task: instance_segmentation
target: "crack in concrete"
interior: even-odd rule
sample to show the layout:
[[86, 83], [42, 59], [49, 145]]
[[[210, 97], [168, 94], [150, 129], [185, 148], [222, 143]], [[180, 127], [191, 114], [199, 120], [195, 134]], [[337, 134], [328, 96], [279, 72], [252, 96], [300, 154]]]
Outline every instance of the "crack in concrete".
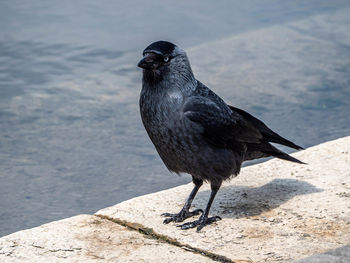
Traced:
[[213, 253], [185, 244], [183, 244], [176, 240], [168, 236], [159, 234], [155, 232], [152, 228], [148, 228], [140, 224], [136, 223], [130, 223], [130, 222], [102, 215], [97, 214], [96, 216], [102, 219], [105, 219], [120, 225], [129, 229], [133, 231], [137, 231], [150, 238], [169, 244], [180, 248], [209, 258], [215, 261], [225, 263], [235, 263], [235, 262], [224, 256]]
[[77, 250], [80, 251], [78, 250], [82, 250], [82, 248], [74, 248], [70, 249], [51, 249], [47, 251], [52, 252], [73, 252]]
[[78, 247], [76, 248], [71, 248], [65, 249], [61, 248], [55, 249], [48, 249], [42, 246], [38, 245], [37, 245], [33, 243], [29, 245], [35, 248], [44, 249], [48, 250], [46, 251], [49, 252], [73, 252], [77, 250], [81, 250], [83, 249]]

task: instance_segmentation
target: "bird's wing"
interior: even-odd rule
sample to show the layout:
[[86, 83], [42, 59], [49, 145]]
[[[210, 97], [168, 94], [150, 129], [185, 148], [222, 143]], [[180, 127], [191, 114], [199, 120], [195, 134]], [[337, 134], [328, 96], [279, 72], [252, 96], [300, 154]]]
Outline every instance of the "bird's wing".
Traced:
[[192, 96], [186, 100], [183, 109], [184, 116], [189, 120], [196, 123], [201, 126], [203, 130], [202, 134], [206, 140], [206, 141], [215, 146], [225, 148], [235, 147], [239, 143], [260, 143], [263, 137], [259, 130], [254, 127], [251, 123], [244, 120], [238, 113], [234, 112], [223, 102], [211, 100], [210, 98], [199, 96]]
[[268, 127], [261, 121], [253, 116], [247, 112], [238, 108], [228, 105], [230, 109], [234, 112], [238, 113], [241, 116], [247, 121], [249, 122], [257, 128], [268, 142], [272, 142], [281, 144], [298, 150], [304, 149], [303, 148], [284, 138], [278, 134], [273, 131]]

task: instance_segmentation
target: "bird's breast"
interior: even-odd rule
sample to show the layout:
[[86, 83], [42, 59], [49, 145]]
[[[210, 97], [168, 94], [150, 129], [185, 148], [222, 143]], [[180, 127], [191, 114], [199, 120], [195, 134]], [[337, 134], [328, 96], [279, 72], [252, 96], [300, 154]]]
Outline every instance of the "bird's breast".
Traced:
[[182, 114], [182, 97], [177, 92], [171, 92], [166, 94], [167, 98], [163, 97], [163, 100], [151, 101], [141, 97], [140, 104], [141, 115], [143, 123], [148, 134], [163, 161], [169, 169], [178, 172], [184, 171], [183, 165], [186, 161], [186, 155], [193, 155], [194, 153], [199, 151], [199, 146], [196, 140], [196, 134], [198, 138], [198, 133], [189, 126]]
[[233, 174], [237, 174], [240, 166], [235, 163], [237, 159], [232, 151], [225, 149], [221, 149], [210, 146], [202, 136], [202, 132], [201, 127], [186, 119], [182, 112], [182, 105], [177, 99], [177, 94], [169, 93], [165, 96], [173, 97], [173, 100], [156, 98], [156, 99], [145, 96], [140, 98], [140, 106], [142, 121], [149, 136], [161, 158], [169, 170], [180, 173], [185, 172], [205, 179], [210, 180], [212, 176], [218, 175], [226, 178]]

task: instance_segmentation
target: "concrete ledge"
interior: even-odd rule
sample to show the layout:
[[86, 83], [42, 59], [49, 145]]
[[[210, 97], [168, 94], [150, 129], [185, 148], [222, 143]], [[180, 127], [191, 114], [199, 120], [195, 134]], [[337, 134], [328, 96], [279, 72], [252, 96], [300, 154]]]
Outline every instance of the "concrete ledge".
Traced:
[[[215, 224], [206, 227], [198, 234], [194, 230], [182, 231], [175, 227], [175, 223], [167, 225], [162, 224], [162, 219], [159, 215], [164, 212], [178, 212], [192, 188], [191, 184], [186, 185], [132, 199], [102, 210], [98, 211], [96, 215], [142, 229], [147, 229], [155, 235], [170, 237], [181, 244], [190, 246], [199, 250], [227, 257], [234, 262], [287, 262], [305, 257], [350, 243], [350, 155], [349, 151], [350, 137], [347, 137], [319, 145], [293, 155], [309, 165], [300, 165], [274, 159], [264, 163], [244, 168], [239, 176], [224, 184], [213, 204], [211, 214], [220, 216], [224, 219]], [[202, 188], [194, 202], [193, 208], [204, 208], [209, 196], [209, 185]]]
[[[238, 177], [225, 183], [213, 204], [212, 213], [221, 216], [224, 220], [206, 227], [198, 234], [195, 229], [184, 231], [176, 228], [175, 224], [163, 225], [160, 214], [164, 212], [177, 212], [192, 188], [192, 184], [185, 185], [132, 199], [99, 211], [94, 215], [81, 215], [47, 224], [31, 229], [22, 231], [0, 238], [0, 262], [173, 262], [210, 262], [214, 261], [227, 262], [288, 262], [340, 247], [350, 243], [350, 136], [309, 148], [293, 155], [309, 164], [300, 165], [274, 159], [264, 163], [244, 168]], [[316, 256], [317, 262], [326, 262], [330, 258], [335, 262], [347, 255], [342, 248], [323, 255]], [[209, 194], [209, 187], [204, 185], [194, 202], [194, 208], [204, 208]], [[304, 258], [301, 262], [314, 262]]]
[[136, 232], [107, 220], [94, 216], [86, 215], [77, 216], [43, 225], [32, 229], [17, 232], [0, 239], [0, 262], [80, 262], [169, 262], [175, 258], [179, 260], [178, 262], [212, 262], [212, 259], [182, 249], [158, 240], [147, 238], [140, 233]]

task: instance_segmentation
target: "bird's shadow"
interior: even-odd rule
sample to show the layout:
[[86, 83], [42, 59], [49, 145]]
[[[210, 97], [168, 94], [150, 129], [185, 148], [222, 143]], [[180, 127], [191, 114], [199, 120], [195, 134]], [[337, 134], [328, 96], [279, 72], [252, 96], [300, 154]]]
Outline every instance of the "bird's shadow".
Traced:
[[[227, 218], [239, 218], [243, 217], [256, 216], [278, 207], [289, 200], [296, 196], [314, 193], [323, 191], [322, 189], [318, 189], [313, 185], [304, 181], [293, 179], [274, 179], [268, 183], [259, 187], [230, 186], [222, 187], [216, 196], [218, 200], [214, 200], [210, 213], [213, 215], [218, 215]], [[193, 208], [200, 208], [204, 210], [210, 194], [210, 190], [206, 190], [198, 193], [193, 203]]]

